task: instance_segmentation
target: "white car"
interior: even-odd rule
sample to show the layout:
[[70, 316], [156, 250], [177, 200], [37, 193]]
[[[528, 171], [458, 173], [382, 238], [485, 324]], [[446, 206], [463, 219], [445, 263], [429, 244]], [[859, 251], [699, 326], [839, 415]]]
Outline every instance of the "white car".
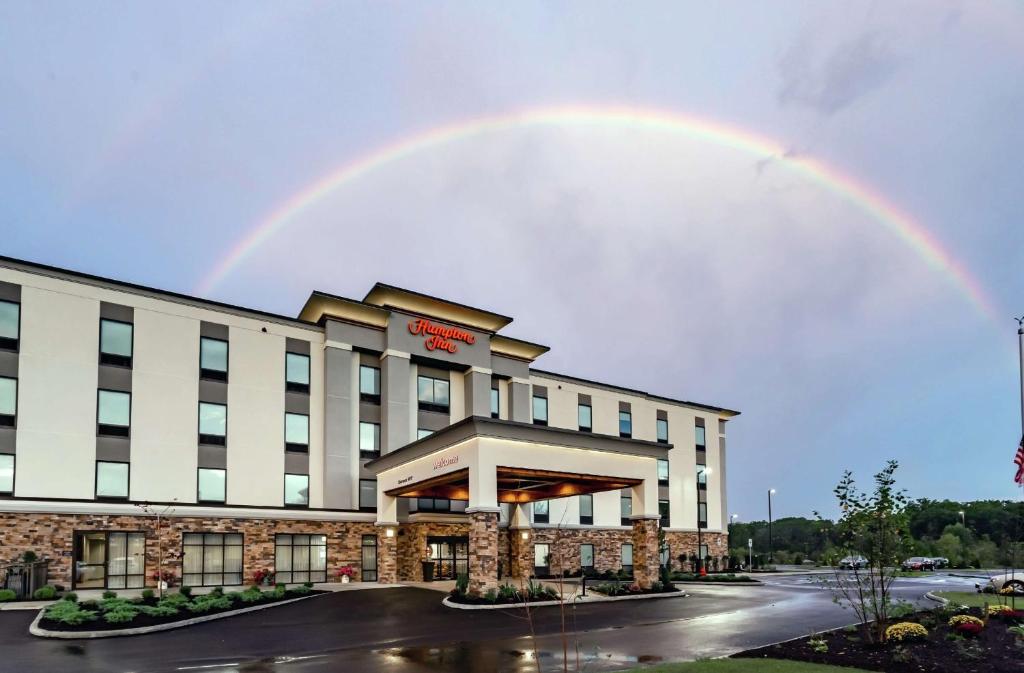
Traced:
[[997, 593], [1007, 587], [1013, 588], [1017, 593], [1024, 594], [1024, 571], [1017, 571], [990, 577], [986, 585], [980, 588], [985, 591]]

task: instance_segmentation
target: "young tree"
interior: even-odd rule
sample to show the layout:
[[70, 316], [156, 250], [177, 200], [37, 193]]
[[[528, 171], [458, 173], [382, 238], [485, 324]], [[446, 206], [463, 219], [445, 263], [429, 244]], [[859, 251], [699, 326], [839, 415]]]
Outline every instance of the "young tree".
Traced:
[[836, 601], [853, 610], [858, 617], [870, 642], [882, 642], [892, 605], [891, 590], [901, 562], [908, 549], [907, 519], [906, 510], [908, 501], [904, 493], [896, 489], [894, 475], [898, 467], [898, 461], [889, 461], [884, 469], [874, 476], [874, 491], [870, 494], [862, 493], [857, 488], [851, 472], [846, 471], [834, 491], [839, 503], [842, 515], [836, 526], [836, 532], [844, 552], [852, 555], [864, 555], [869, 565], [864, 569], [854, 568], [849, 574], [836, 569], [834, 589]]

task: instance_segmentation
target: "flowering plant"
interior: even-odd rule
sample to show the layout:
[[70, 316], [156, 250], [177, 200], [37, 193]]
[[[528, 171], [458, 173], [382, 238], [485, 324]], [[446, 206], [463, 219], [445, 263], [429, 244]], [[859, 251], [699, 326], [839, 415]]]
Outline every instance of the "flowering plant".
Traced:
[[989, 605], [987, 608], [987, 614], [990, 616], [996, 616], [1005, 613], [1013, 612], [1013, 610], [1009, 605]]
[[336, 575], [339, 578], [345, 577], [354, 578], [355, 574], [355, 568], [350, 565], [345, 565], [338, 568]]
[[903, 642], [927, 638], [928, 633], [927, 629], [921, 624], [910, 622], [901, 622], [888, 627], [885, 632], [885, 637], [887, 641]]
[[253, 580], [256, 585], [268, 585], [274, 582], [275, 574], [273, 569], [262, 568], [255, 571], [253, 575]]
[[168, 587], [173, 586], [173, 583], [175, 576], [173, 572], [169, 570], [165, 570], [161, 571], [157, 570], [151, 574], [151, 578], [156, 582], [165, 581]]
[[947, 622], [950, 627], [956, 628], [964, 624], [975, 624], [979, 629], [984, 626], [984, 622], [979, 618], [969, 615], [955, 615]]
[[956, 632], [963, 636], [972, 637], [979, 635], [983, 628], [983, 627], [979, 620], [979, 623], [971, 622], [962, 622], [955, 627]]

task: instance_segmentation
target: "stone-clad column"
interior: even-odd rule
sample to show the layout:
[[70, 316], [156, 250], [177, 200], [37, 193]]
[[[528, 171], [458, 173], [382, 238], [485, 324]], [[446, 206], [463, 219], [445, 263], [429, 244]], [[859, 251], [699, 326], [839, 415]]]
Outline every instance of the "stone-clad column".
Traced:
[[468, 566], [469, 574], [468, 592], [472, 595], [482, 595], [490, 589], [496, 589], [498, 585], [498, 528], [500, 509], [479, 507], [466, 509], [470, 520]]
[[378, 583], [385, 583], [390, 584], [397, 583], [398, 578], [397, 531], [397, 525], [378, 526], [378, 548], [377, 553]]
[[516, 579], [526, 581], [532, 573], [532, 535], [530, 518], [524, 504], [517, 503], [512, 505], [510, 512], [509, 532], [510, 548], [510, 564], [509, 575]]
[[648, 589], [659, 577], [658, 528], [658, 516], [637, 515], [632, 518], [633, 554], [634, 580], [643, 589]]

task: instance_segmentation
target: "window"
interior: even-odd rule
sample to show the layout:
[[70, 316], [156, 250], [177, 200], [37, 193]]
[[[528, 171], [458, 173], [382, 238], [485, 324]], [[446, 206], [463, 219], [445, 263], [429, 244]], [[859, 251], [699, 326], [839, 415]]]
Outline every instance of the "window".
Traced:
[[699, 450], [706, 450], [705, 436], [705, 428], [702, 426], [696, 426], [695, 429], [696, 448]]
[[656, 434], [657, 442], [662, 443], [668, 443], [668, 421], [665, 419], [657, 419], [656, 424]]
[[620, 525], [631, 525], [632, 523], [631, 519], [632, 515], [632, 500], [631, 495], [625, 495], [625, 494], [620, 497]]
[[533, 396], [532, 401], [533, 423], [539, 425], [548, 425], [548, 401], [546, 397]]
[[309, 476], [304, 474], [285, 474], [284, 483], [284, 506], [308, 507], [309, 503]]
[[243, 535], [234, 533], [223, 534], [219, 533], [185, 533], [183, 539], [182, 585], [191, 586], [228, 586], [243, 584]]
[[449, 381], [425, 376], [418, 376], [418, 405], [420, 410], [441, 412], [445, 413], [449, 413]]
[[275, 539], [275, 579], [276, 583], [326, 582], [327, 554], [327, 539], [325, 535], [294, 534], [276, 534]]
[[533, 517], [534, 523], [549, 523], [549, 501], [544, 500], [534, 502], [533, 507]]
[[701, 544], [699, 547], [699, 555], [703, 562], [707, 561], [709, 554], [709, 550], [707, 545]]
[[593, 496], [590, 494], [579, 495], [579, 514], [580, 524], [587, 525], [593, 525]]
[[98, 390], [97, 434], [126, 437], [130, 436], [130, 393], [106, 390]]
[[228, 342], [217, 339], [202, 337], [200, 341], [200, 378], [218, 381], [227, 382], [228, 378]]
[[376, 511], [377, 507], [377, 480], [371, 480], [359, 479], [359, 509], [362, 511]]
[[0, 349], [17, 351], [19, 347], [20, 329], [20, 304], [6, 301], [0, 301]]
[[464, 512], [469, 502], [462, 500], [451, 500], [447, 498], [416, 498], [417, 511], [422, 512]]
[[17, 379], [4, 377], [0, 377], [0, 426], [14, 427], [16, 425], [17, 403]]
[[590, 570], [592, 571], [594, 567], [594, 544], [580, 544], [580, 561], [581, 569], [585, 571]]
[[127, 499], [129, 492], [129, 462], [112, 462], [96, 461], [95, 498], [112, 498]]
[[421, 439], [429, 436], [434, 433], [432, 430], [421, 428], [417, 429], [417, 439]]
[[698, 528], [706, 528], [708, 523], [707, 518], [707, 503], [703, 502], [698, 502]]
[[588, 432], [592, 431], [592, 407], [588, 404], [578, 404], [578, 422], [579, 430]]
[[374, 458], [379, 456], [380, 452], [380, 424], [376, 423], [359, 422], [359, 447], [362, 458]]
[[670, 545], [667, 543], [659, 549], [659, 561], [661, 566], [665, 568], [669, 568], [671, 563], [671, 558]]
[[669, 481], [669, 461], [666, 459], [657, 459], [657, 472], [659, 485], [668, 485]]
[[659, 508], [659, 513], [661, 517], [660, 524], [662, 528], [666, 528], [670, 527], [670, 505], [668, 500], [659, 500], [658, 504]]
[[500, 392], [498, 388], [491, 388], [490, 393], [490, 409], [491, 417], [496, 419], [500, 417]]
[[699, 490], [707, 490], [707, 469], [705, 465], [701, 464], [696, 464], [697, 476], [697, 482]]
[[226, 445], [226, 427], [227, 406], [222, 404], [199, 402], [199, 444]]
[[619, 427], [620, 437], [629, 438], [632, 434], [632, 428], [631, 411], [619, 411]]
[[125, 322], [105, 319], [100, 319], [100, 351], [99, 362], [103, 364], [127, 367], [132, 367], [133, 325]]
[[15, 456], [11, 454], [0, 454], [0, 494], [13, 494], [14, 490], [14, 480]]
[[285, 447], [287, 451], [308, 452], [309, 436], [309, 416], [304, 414], [285, 413]]
[[361, 576], [362, 581], [371, 582], [377, 582], [377, 535], [363, 535], [361, 542]]
[[620, 552], [622, 569], [631, 574], [633, 571], [633, 545], [629, 543], [621, 544], [621, 550]]
[[226, 469], [202, 468], [198, 468], [198, 501], [203, 502], [222, 503], [226, 501]]
[[534, 565], [538, 568], [548, 568], [550, 561], [550, 548], [549, 544], [543, 543], [538, 543], [534, 545]]
[[380, 369], [373, 367], [361, 365], [359, 369], [359, 391], [361, 400], [378, 404], [380, 403]]
[[142, 588], [145, 583], [145, 532], [117, 532], [95, 531], [93, 532], [75, 532], [74, 537], [74, 566], [73, 587], [77, 589], [102, 588], [118, 589], [131, 588]]
[[286, 352], [286, 390], [293, 392], [304, 393], [309, 393], [310, 387], [310, 360], [309, 355]]

